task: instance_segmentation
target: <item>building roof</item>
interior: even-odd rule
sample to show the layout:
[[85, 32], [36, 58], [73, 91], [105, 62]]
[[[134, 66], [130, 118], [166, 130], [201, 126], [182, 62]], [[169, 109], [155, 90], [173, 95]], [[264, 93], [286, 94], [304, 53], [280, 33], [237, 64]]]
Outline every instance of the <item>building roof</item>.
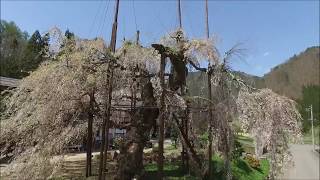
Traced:
[[0, 86], [7, 87], [17, 87], [19, 83], [20, 79], [11, 78], [7, 77], [0, 76]]

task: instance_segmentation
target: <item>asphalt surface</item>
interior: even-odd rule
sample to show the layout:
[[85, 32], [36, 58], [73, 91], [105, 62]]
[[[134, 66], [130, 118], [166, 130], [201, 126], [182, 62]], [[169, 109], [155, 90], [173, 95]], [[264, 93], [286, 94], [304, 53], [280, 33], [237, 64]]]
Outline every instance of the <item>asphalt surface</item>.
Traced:
[[290, 147], [293, 157], [294, 165], [290, 167], [284, 172], [283, 180], [320, 180], [319, 170], [320, 159], [318, 154], [312, 150], [312, 145], [301, 145], [295, 144]]

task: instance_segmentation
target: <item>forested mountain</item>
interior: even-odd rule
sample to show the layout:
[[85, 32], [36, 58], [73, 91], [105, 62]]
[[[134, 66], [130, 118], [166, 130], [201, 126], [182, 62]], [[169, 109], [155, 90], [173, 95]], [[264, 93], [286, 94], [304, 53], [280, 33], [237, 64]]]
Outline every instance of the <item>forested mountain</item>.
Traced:
[[279, 94], [287, 96], [293, 99], [301, 99], [303, 96], [303, 87], [314, 85], [319, 85], [320, 81], [319, 77], [320, 73], [320, 54], [319, 47], [310, 47], [303, 52], [298, 55], [295, 55], [286, 62], [275, 67], [268, 73], [263, 76], [263, 80], [264, 86], [271, 89]]

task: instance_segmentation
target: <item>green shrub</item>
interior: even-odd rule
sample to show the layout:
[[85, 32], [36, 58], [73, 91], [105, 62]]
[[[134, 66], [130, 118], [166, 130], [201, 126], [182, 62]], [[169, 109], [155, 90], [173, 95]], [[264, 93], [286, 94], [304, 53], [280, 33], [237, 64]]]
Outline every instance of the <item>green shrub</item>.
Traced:
[[199, 141], [201, 147], [205, 147], [207, 143], [209, 138], [208, 137], [208, 133], [207, 132], [203, 133], [201, 136], [200, 134]]
[[244, 149], [239, 141], [235, 139], [234, 142], [234, 148], [232, 152], [232, 160], [236, 160], [240, 158], [241, 157], [243, 152], [244, 152]]

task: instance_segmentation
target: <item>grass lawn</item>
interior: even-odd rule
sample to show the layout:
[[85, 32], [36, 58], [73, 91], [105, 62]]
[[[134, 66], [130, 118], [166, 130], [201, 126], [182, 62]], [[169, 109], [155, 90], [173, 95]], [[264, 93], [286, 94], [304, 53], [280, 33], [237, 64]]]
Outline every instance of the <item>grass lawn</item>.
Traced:
[[[232, 162], [232, 172], [234, 179], [241, 180], [263, 180], [267, 177], [269, 170], [269, 164], [268, 160], [264, 159], [260, 161], [260, 165], [261, 165], [259, 169], [255, 169], [251, 168], [245, 160], [240, 159], [240, 160]], [[164, 168], [164, 174], [166, 177], [166, 179], [174, 180], [178, 179], [191, 180], [201, 179], [191, 175], [186, 175], [185, 171], [180, 168], [179, 162], [175, 163], [165, 163]], [[225, 179], [225, 172], [223, 159], [216, 155], [214, 155], [212, 162], [214, 169], [213, 175], [214, 173], [214, 179], [223, 180]], [[254, 141], [251, 137], [244, 135], [237, 135], [237, 139], [241, 144], [246, 152], [254, 153]], [[146, 174], [146, 179], [155, 179], [157, 176], [157, 164], [148, 164], [145, 166]]]
[[[261, 160], [260, 162], [261, 166], [260, 169], [254, 169], [249, 166], [247, 162], [241, 159], [240, 160], [236, 162], [232, 162], [232, 174], [234, 175], [234, 179], [243, 180], [263, 180], [267, 177], [269, 170], [269, 164], [267, 160]], [[179, 179], [190, 180], [194, 180], [201, 179], [191, 175], [186, 175], [186, 173], [184, 173], [183, 169], [181, 169], [178, 163], [174, 164], [175, 163], [165, 163], [164, 170], [164, 174], [166, 177], [166, 179], [175, 180]], [[224, 177], [224, 169], [223, 160], [218, 156], [214, 156], [212, 161], [214, 169], [214, 179], [222, 180], [226, 179]], [[145, 166], [146, 174], [146, 179], [155, 179], [157, 176], [157, 165], [155, 164], [149, 164]]]
[[[234, 179], [241, 180], [263, 180], [267, 177], [269, 170], [269, 164], [268, 160], [264, 159], [260, 161], [260, 165], [261, 165], [259, 169], [254, 169], [250, 167], [248, 163], [245, 160], [241, 159], [237, 160], [239, 161], [234, 161], [233, 160], [231, 170], [232, 168], [232, 173], [234, 177]], [[223, 159], [219, 158], [221, 157], [214, 155], [212, 164], [213, 163], [215, 179], [224, 180], [225, 178], [224, 176], [225, 172]]]

